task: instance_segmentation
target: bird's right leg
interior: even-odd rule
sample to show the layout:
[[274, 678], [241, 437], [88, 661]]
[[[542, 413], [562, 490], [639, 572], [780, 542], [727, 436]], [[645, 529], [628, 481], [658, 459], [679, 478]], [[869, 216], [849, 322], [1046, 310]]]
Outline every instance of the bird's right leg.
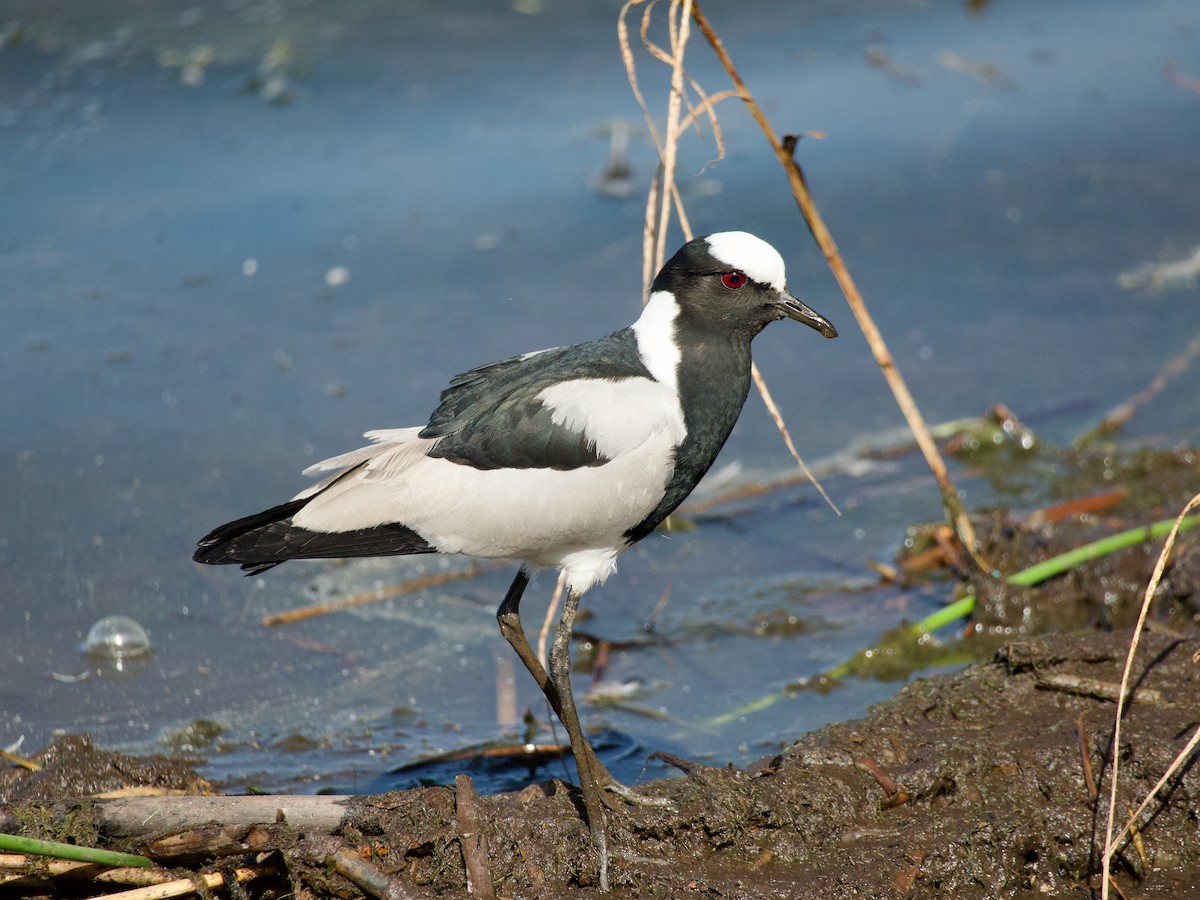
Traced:
[[[529, 580], [528, 574], [523, 567], [517, 574], [497, 612], [497, 618], [501, 634], [513, 648], [542, 691], [556, 716], [562, 719], [562, 702], [557, 688], [529, 643], [519, 617], [519, 604]], [[589, 742], [584, 741], [587, 768], [606, 790], [636, 805], [667, 806], [669, 801], [640, 795], [614, 778], [597, 757]]]
[[570, 683], [570, 659], [569, 646], [580, 597], [574, 590], [568, 589], [550, 654], [551, 681], [556, 687], [560, 702], [559, 717], [569, 735], [577, 767], [589, 828], [599, 857], [599, 885], [601, 893], [609, 890], [608, 868], [609, 855], [607, 826], [604, 808], [604, 779], [612, 777], [599, 762], [583, 732]]

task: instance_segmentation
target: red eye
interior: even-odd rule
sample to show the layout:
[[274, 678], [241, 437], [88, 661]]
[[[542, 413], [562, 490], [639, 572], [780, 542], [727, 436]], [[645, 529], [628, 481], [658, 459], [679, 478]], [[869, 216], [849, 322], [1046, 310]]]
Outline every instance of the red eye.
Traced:
[[722, 275], [722, 282], [727, 288], [736, 290], [740, 288], [746, 283], [747, 279], [743, 273], [735, 271], [726, 273]]

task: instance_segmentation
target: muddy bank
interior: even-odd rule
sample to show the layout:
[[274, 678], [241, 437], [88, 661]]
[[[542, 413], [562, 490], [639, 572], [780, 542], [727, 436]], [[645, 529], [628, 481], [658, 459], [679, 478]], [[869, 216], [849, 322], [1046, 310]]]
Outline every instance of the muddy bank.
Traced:
[[[1018, 641], [952, 677], [917, 680], [862, 720], [826, 727], [803, 738], [785, 753], [743, 770], [694, 766], [680, 759], [683, 778], [644, 784], [642, 791], [672, 800], [673, 809], [623, 807], [611, 816], [614, 895], [656, 897], [965, 897], [1082, 896], [1099, 865], [1114, 703], [1094, 696], [1096, 683], [1119, 683], [1128, 632]], [[250, 889], [263, 896], [294, 890], [301, 896], [356, 896], [364, 893], [335, 862], [339, 850], [374, 874], [376, 893], [418, 897], [465, 896], [467, 881], [463, 850], [485, 867], [499, 897], [581, 896], [594, 892], [595, 865], [575, 789], [554, 780], [511, 794], [471, 799], [472, 833], [464, 840], [455, 788], [445, 787], [353, 798], [308, 798], [336, 810], [328, 823], [267, 821], [260, 828], [224, 823], [222, 849], [192, 836], [191, 853], [165, 862], [230, 866], [275, 858], [282, 874]], [[35, 774], [9, 770], [4, 778], [6, 830], [159, 855], [182, 840], [161, 841], [184, 797], [93, 802], [69, 799], [123, 782], [195, 789], [200, 785], [183, 766], [100, 753], [83, 741], [61, 741], [41, 756], [48, 770]], [[1155, 782], [1195, 728], [1200, 672], [1193, 660], [1200, 638], [1145, 635], [1136, 682], [1139, 692], [1127, 714], [1121, 749], [1120, 810], [1133, 809]], [[1191, 765], [1171, 785], [1135, 845], [1126, 846], [1118, 868], [1120, 883], [1143, 898], [1188, 896], [1200, 886], [1197, 822], [1200, 776]], [[139, 826], [104, 818], [120, 803], [156, 804]]]

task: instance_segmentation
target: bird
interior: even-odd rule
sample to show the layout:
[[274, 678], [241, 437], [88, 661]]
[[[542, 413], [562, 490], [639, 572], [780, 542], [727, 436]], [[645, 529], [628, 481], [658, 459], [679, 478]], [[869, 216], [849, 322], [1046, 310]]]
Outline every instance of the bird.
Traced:
[[[290, 560], [443, 553], [519, 561], [519, 568], [496, 614], [500, 630], [533, 677], [567, 731], [576, 764], [588, 827], [597, 852], [600, 888], [607, 891], [609, 850], [606, 815], [611, 793], [639, 803], [642, 797], [616, 781], [601, 763], [583, 733], [570, 683], [570, 638], [581, 597], [614, 572], [619, 554], [655, 531], [699, 483], [728, 439], [747, 397], [751, 380], [751, 340], [772, 322], [787, 318], [806, 324], [828, 339], [838, 336], [833, 324], [788, 291], [783, 256], [765, 240], [743, 231], [723, 231], [689, 240], [658, 271], [640, 315], [633, 324], [592, 341], [527, 353], [484, 365], [452, 378], [425, 426], [366, 431], [370, 445], [312, 465], [303, 474], [321, 479], [289, 501], [216, 528], [199, 541], [193, 559], [204, 564], [238, 564], [251, 576]], [[560, 570], [567, 590], [546, 669], [531, 649], [520, 621], [519, 604], [532, 574], [543, 567]]]

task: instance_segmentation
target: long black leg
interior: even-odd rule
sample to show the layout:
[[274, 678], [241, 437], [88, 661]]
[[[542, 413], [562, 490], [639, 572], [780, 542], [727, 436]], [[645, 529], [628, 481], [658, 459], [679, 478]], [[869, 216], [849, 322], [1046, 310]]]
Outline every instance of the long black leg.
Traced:
[[515, 651], [547, 698], [557, 715], [559, 705], [557, 695], [544, 668], [529, 644], [520, 620], [519, 605], [525, 589], [529, 581], [529, 575], [522, 567], [518, 572], [496, 614], [501, 634]]
[[[566, 673], [561, 679], [557, 676], [552, 680], [529, 643], [520, 620], [519, 605], [529, 580], [528, 572], [523, 568], [518, 572], [497, 612], [497, 619], [502, 635], [514, 650], [541, 689], [553, 711], [568, 729], [581, 783], [585, 788], [585, 808], [588, 812], [589, 826], [594, 828], [597, 819], [588, 803], [590, 786], [598, 784], [607, 791], [602, 798], [607, 804], [609, 792], [633, 804], [655, 806], [671, 806], [668, 800], [640, 795], [616, 780], [596, 756], [594, 750], [579, 729], [573, 734], [565, 716], [562, 696], [556, 682], [561, 682], [570, 692], [568, 649], [571, 629], [580, 598], [569, 599], [570, 619], [565, 628], [561, 620], [556, 636], [555, 647], [563, 646], [559, 656], [565, 657]], [[603, 881], [607, 882], [606, 847], [602, 865]], [[572, 697], [571, 710], [578, 725], [578, 717]], [[603, 832], [603, 836], [606, 845], [607, 832]]]
[[570, 683], [570, 640], [580, 598], [574, 591], [568, 590], [550, 654], [550, 672], [559, 696], [560, 707], [558, 715], [569, 735], [578, 771], [589, 827], [599, 855], [600, 891], [605, 892], [609, 889], [608, 874], [608, 839], [603, 796], [605, 776], [612, 779], [599, 763], [582, 730]]
[[[529, 581], [528, 573], [522, 568], [516, 576], [497, 612], [497, 620], [502, 635], [513, 648], [542, 691], [555, 714], [562, 721], [562, 704], [558, 690], [530, 645], [520, 620], [519, 605], [525, 588]], [[591, 768], [606, 786], [610, 786], [618, 796], [632, 795], [632, 792], [616, 781], [598, 759], [590, 745], [585, 742], [587, 756], [591, 756]]]
[[[555, 674], [553, 681], [529, 644], [519, 617], [519, 603], [529, 580], [528, 573], [522, 568], [517, 574], [497, 612], [497, 618], [502, 635], [513, 648], [543, 692], [549, 704], [568, 732], [580, 780], [588, 822], [599, 856], [601, 889], [608, 890], [607, 866], [608, 860], [607, 833], [600, 794], [603, 786], [614, 785], [624, 793], [631, 793], [616, 781], [598, 759], [581, 729], [569, 682], [569, 642], [579, 598], [569, 593], [566, 607], [556, 633], [551, 655], [551, 666], [564, 666], [562, 675]], [[570, 710], [564, 707], [564, 695]]]

